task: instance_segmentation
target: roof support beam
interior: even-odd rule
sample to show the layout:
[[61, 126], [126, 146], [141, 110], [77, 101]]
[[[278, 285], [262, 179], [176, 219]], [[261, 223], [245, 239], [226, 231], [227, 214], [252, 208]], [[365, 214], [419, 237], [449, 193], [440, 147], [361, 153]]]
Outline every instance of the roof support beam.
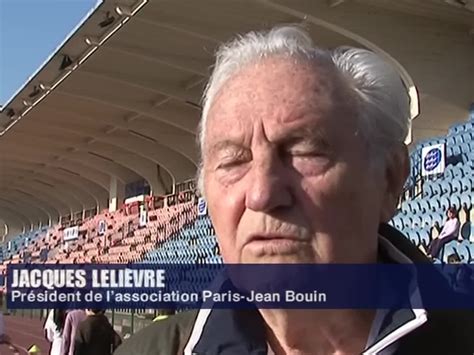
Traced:
[[4, 161], [3, 166], [7, 168], [11, 171], [19, 171], [19, 177], [28, 176], [37, 176], [44, 181], [51, 181], [57, 186], [62, 186], [69, 191], [76, 191], [76, 194], [80, 196], [89, 196], [94, 201], [96, 206], [98, 205], [102, 208], [106, 207], [106, 202], [108, 198], [108, 191], [95, 184], [89, 182], [83, 178], [57, 169], [40, 169], [35, 161], [31, 161], [19, 159], [9, 159]]
[[34, 226], [40, 227], [42, 225], [49, 225], [50, 217], [48, 213], [41, 208], [36, 206], [30, 202], [31, 203], [25, 203], [15, 198], [11, 198], [7, 197], [2, 194], [0, 201], [7, 203], [9, 203], [12, 208], [16, 209], [25, 213], [30, 217], [32, 222]]
[[199, 117], [199, 111], [183, 105], [179, 110], [183, 112], [170, 111], [160, 108], [162, 104], [169, 101], [169, 98], [160, 98], [159, 102], [140, 103], [123, 100], [119, 100], [113, 97], [102, 87], [97, 86], [91, 88], [86, 91], [80, 88], [75, 87], [66, 89], [57, 90], [56, 94], [72, 99], [77, 99], [75, 101], [95, 103], [108, 106], [128, 112], [132, 111], [138, 114], [154, 118], [193, 134], [195, 133]]
[[[40, 191], [44, 191], [50, 195], [54, 196], [68, 206], [70, 206], [70, 213], [76, 213], [82, 211], [90, 207], [84, 204], [81, 197], [76, 196], [68, 190], [55, 186], [49, 186], [49, 184], [43, 181], [38, 179], [39, 180], [14, 180], [10, 182], [9, 186], [14, 189], [15, 188], [19, 188], [25, 191], [31, 191], [37, 194], [42, 192]], [[11, 178], [17, 178], [17, 176], [11, 176]]]
[[4, 202], [5, 201], [0, 201], [0, 213], [1, 215], [6, 217], [7, 218], [2, 217], [2, 219], [7, 220], [8, 216], [13, 216], [20, 220], [23, 226], [23, 231], [21, 232], [29, 231], [31, 230], [33, 223], [24, 213], [16, 210], [9, 204]]
[[17, 233], [17, 229], [21, 233], [27, 228], [26, 226], [28, 225], [23, 218], [10, 209], [0, 206], [0, 215], [2, 219], [6, 224], [8, 228], [8, 232], [5, 239]]
[[33, 203], [39, 208], [41, 208], [47, 212], [50, 217], [52, 225], [58, 223], [60, 219], [61, 214], [59, 210], [57, 210], [55, 206], [49, 201], [41, 199], [34, 195], [23, 191], [19, 189], [14, 190], [2, 189], [2, 196], [11, 197], [24, 203]]
[[[79, 152], [75, 150], [77, 143], [70, 137], [64, 136], [64, 132], [56, 134], [50, 132], [55, 131], [54, 127], [48, 128], [48, 133], [40, 133], [39, 129], [41, 125], [31, 125], [27, 131], [19, 132], [15, 134], [25, 137], [25, 141], [28, 139], [27, 143], [21, 145], [28, 148], [36, 154], [38, 149], [43, 153], [48, 153], [56, 157], [59, 162], [61, 167], [66, 167], [70, 170], [82, 175], [83, 171], [92, 171], [102, 175], [105, 178], [115, 174], [122, 183], [127, 183], [132, 177], [137, 176], [132, 171], [124, 169], [111, 162], [86, 153], [82, 153], [82, 159], [75, 159], [73, 154]], [[85, 144], [84, 141], [87, 136], [81, 135], [79, 139], [81, 144]]]
[[108, 124], [123, 130], [133, 130], [154, 138], [157, 142], [186, 156], [191, 160], [196, 161], [196, 146], [195, 142], [196, 134], [183, 130], [163, 121], [158, 121], [148, 116], [138, 116], [131, 119], [127, 116], [123, 117], [106, 115], [101, 115], [100, 122], [93, 116], [80, 113], [76, 113], [71, 110], [67, 111], [60, 109], [46, 109], [41, 120], [51, 123], [51, 128], [65, 130], [70, 132], [78, 128], [85, 129], [80, 132], [74, 131], [78, 134], [85, 134], [90, 135], [92, 130], [97, 130], [105, 124]]
[[40, 173], [31, 172], [21, 167], [17, 167], [9, 166], [9, 169], [7, 173], [3, 175], [7, 181], [3, 184], [6, 186], [13, 183], [13, 184], [19, 181], [26, 183], [36, 181], [48, 186], [47, 187], [53, 186], [57, 191], [64, 191], [75, 196], [75, 199], [80, 200], [82, 204], [90, 208], [96, 207], [98, 203], [97, 198], [85, 188], [79, 188], [72, 184], [65, 184], [59, 179]]

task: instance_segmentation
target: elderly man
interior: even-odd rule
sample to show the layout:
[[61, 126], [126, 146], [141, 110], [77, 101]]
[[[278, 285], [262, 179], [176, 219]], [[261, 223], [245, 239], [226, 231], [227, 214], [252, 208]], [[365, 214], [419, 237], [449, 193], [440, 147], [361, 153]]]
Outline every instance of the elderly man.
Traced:
[[[375, 54], [364, 49], [342, 48], [331, 51], [315, 48], [306, 32], [296, 27], [287, 26], [260, 33], [249, 33], [221, 47], [206, 91], [199, 134], [202, 159], [199, 176], [200, 187], [206, 199], [224, 261], [228, 263], [375, 263], [381, 260], [398, 263], [407, 261], [426, 262], [426, 258], [402, 236], [386, 224], [392, 217], [409, 170], [405, 140], [409, 125], [409, 97], [398, 73]], [[431, 314], [419, 309], [394, 312], [347, 310], [303, 310], [261, 309], [257, 311], [215, 310], [182, 313], [146, 329], [133, 337], [117, 353], [121, 355], [184, 354], [406, 354], [473, 354], [472, 339], [456, 329], [456, 320], [437, 311]]]

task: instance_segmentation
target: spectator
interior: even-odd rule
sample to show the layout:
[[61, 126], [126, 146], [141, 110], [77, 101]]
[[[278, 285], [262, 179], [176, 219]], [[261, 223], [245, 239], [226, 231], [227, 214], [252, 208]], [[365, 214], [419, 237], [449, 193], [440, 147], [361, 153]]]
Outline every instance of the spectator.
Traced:
[[87, 316], [84, 310], [74, 310], [67, 313], [63, 333], [63, 341], [61, 353], [63, 355], [74, 355], [75, 342], [74, 341], [78, 326], [81, 322], [85, 320]]
[[440, 250], [444, 247], [443, 246], [453, 240], [457, 239], [459, 234], [460, 222], [459, 222], [456, 208], [450, 207], [447, 211], [448, 218], [440, 234], [432, 240], [428, 248], [427, 252], [428, 256], [433, 258], [437, 258]]
[[61, 355], [62, 345], [62, 333], [64, 328], [66, 316], [66, 311], [58, 309], [50, 311], [44, 326], [45, 334], [46, 339], [51, 343], [50, 350], [50, 355]]
[[75, 346], [74, 355], [111, 355], [121, 343], [120, 336], [115, 331], [105, 315], [103, 310], [92, 309], [90, 310], [86, 310], [87, 318], [79, 325], [75, 340]]

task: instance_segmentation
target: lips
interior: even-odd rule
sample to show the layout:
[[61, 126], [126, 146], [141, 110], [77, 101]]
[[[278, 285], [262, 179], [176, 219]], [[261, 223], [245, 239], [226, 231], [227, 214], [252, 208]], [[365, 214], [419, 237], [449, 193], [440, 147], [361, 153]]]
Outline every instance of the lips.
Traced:
[[289, 243], [304, 242], [303, 238], [300, 237], [293, 234], [289, 234], [267, 233], [259, 233], [255, 234], [251, 234], [247, 240], [245, 244], [258, 243], [258, 244], [271, 243]]

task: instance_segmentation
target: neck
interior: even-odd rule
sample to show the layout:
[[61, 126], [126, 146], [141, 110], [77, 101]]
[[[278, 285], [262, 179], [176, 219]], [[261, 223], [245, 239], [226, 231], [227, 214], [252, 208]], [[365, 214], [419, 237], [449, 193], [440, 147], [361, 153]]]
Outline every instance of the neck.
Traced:
[[291, 354], [309, 354], [313, 355], [320, 354], [337, 354], [337, 355], [362, 353], [365, 348], [375, 313], [373, 310], [267, 310], [259, 310], [267, 326], [268, 337], [270, 345], [276, 355]]

